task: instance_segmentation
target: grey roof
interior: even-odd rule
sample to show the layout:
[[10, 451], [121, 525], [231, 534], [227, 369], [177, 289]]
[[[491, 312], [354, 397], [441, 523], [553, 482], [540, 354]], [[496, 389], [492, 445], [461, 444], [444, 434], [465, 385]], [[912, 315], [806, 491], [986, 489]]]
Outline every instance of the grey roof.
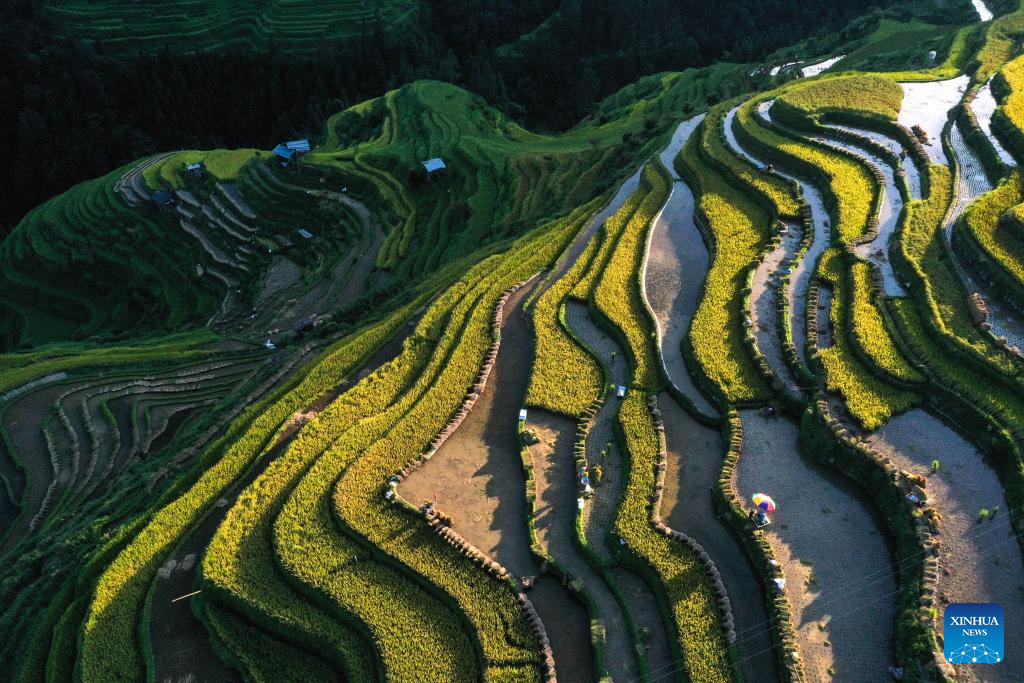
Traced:
[[422, 162], [425, 169], [429, 173], [441, 170], [446, 168], [445, 162], [440, 158], [433, 158]]
[[301, 236], [306, 239], [310, 239], [315, 235], [304, 228], [300, 228], [297, 232]]

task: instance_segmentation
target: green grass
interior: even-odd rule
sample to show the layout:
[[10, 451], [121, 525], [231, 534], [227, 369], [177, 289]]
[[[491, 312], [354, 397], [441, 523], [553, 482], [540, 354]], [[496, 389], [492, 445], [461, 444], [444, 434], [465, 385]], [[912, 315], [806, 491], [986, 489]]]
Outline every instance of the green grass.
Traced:
[[[853, 48], [839, 66], [844, 70], [891, 72], [888, 76], [896, 80], [903, 80], [907, 73], [914, 79], [929, 78], [937, 79], [954, 77], [969, 56], [967, 42], [969, 35], [975, 31], [975, 27], [939, 26], [917, 20], [899, 22], [884, 18], [873, 33], [852, 45]], [[938, 67], [927, 69], [927, 53], [933, 49], [939, 54]]]
[[164, 190], [172, 191], [186, 188], [188, 181], [187, 165], [198, 162], [203, 164], [208, 174], [218, 181], [235, 181], [246, 163], [262, 154], [269, 156], [267, 152], [254, 149], [245, 149], [229, 150], [223, 149], [209, 151], [187, 150], [170, 156], [160, 162], [147, 167], [143, 173], [146, 185], [151, 191]]
[[233, 439], [225, 454], [189, 490], [157, 513], [107, 568], [100, 578], [91, 601], [82, 634], [80, 660], [84, 677], [97, 680], [130, 680], [138, 677], [142, 671], [142, 659], [134, 634], [148, 587], [165, 556], [190, 528], [199, 522], [217, 499], [263, 452], [271, 437], [291, 414], [318, 396], [341, 376], [354, 369], [363, 358], [393, 332], [398, 321], [393, 319], [338, 345], [307, 373], [301, 384], [283, 396], [269, 398], [250, 408], [247, 413], [255, 418], [244, 435], [229, 434]]
[[[625, 103], [621, 92], [607, 103], [615, 118], [603, 114], [557, 136], [530, 133], [468, 91], [442, 83], [422, 80], [336, 114], [327, 122], [320, 146], [287, 175], [287, 182], [303, 187], [349, 187], [352, 195], [371, 205], [387, 234], [377, 264], [391, 273], [375, 294], [382, 298], [409, 294], [421, 279], [486, 245], [511, 239], [604, 195], [654, 151], [678, 119], [678, 107], [699, 102], [709, 73], [693, 71], [650, 79], [641, 98]], [[203, 324], [220, 308], [226, 287], [217, 279], [196, 274], [196, 263], [212, 265], [201, 244], [181, 228], [177, 215], [157, 212], [148, 202], [129, 208], [113, 189], [127, 167], [75, 187], [32, 211], [0, 246], [0, 308], [4, 312], [0, 340], [8, 349], [63, 339], [114, 338], [151, 331], [174, 331]], [[258, 283], [271, 262], [266, 250], [281, 251], [271, 237], [293, 237], [297, 226], [307, 225], [322, 237], [313, 244], [302, 243], [284, 250], [305, 269], [304, 286], [319, 281], [352, 243], [352, 228], [335, 229], [345, 218], [316, 211], [305, 192], [282, 192], [265, 178], [255, 149], [180, 152], [145, 169], [142, 176], [149, 189], [187, 189], [203, 201], [217, 180], [235, 180], [258, 214], [250, 266], [212, 264], [242, 284], [242, 307], [258, 295]], [[199, 217], [200, 228], [217, 249], [233, 258], [239, 247], [228, 234]], [[444, 179], [427, 183], [418, 175], [424, 158], [442, 156], [450, 167]], [[186, 176], [184, 163], [203, 159], [211, 176], [204, 185]]]
[[819, 119], [835, 112], [855, 111], [862, 115], [874, 115], [890, 120], [895, 120], [899, 113], [903, 97], [902, 88], [891, 79], [873, 75], [853, 75], [821, 79], [792, 87], [778, 97], [776, 104], [783, 108], [790, 108], [809, 118]]
[[575, 264], [540, 297], [533, 306], [532, 319], [535, 343], [535, 356], [525, 401], [528, 405], [575, 417], [582, 415], [598, 397], [602, 388], [602, 375], [597, 363], [566, 331], [563, 312], [563, 301], [584, 275], [594, 260], [602, 241], [602, 232], [599, 231], [582, 252]]

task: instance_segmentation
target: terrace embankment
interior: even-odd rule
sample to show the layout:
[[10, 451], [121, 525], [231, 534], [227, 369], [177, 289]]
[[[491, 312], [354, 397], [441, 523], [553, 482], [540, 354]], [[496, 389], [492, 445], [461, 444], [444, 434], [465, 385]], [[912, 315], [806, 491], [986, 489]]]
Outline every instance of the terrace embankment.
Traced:
[[[189, 532], [165, 560], [154, 581], [147, 607], [150, 614], [148, 639], [153, 655], [154, 679], [160, 681], [193, 680], [239, 681], [239, 676], [225, 665], [214, 651], [205, 626], [194, 613], [191, 598], [174, 600], [194, 591], [199, 583], [197, 575], [203, 554], [228, 511], [232, 509], [239, 495], [262, 474], [269, 464], [284, 451], [297, 434], [299, 429], [291, 429], [247, 472], [220, 498], [199, 525]], [[401, 350], [404, 339], [413, 328], [411, 323], [400, 333], [380, 347], [352, 377], [371, 372], [396, 356]], [[326, 395], [335, 398], [347, 384], [347, 378], [339, 378], [338, 385]], [[323, 401], [325, 397], [319, 397], [310, 408]]]
[[[938, 596], [940, 603], [993, 602], [1001, 604], [1007, 615], [1024, 613], [1024, 568], [1019, 545], [1010, 523], [1010, 511], [999, 479], [980, 453], [958, 433], [930, 413], [917, 409], [894, 418], [866, 440], [869, 444], [888, 457], [901, 469], [926, 478], [927, 501], [942, 515], [939, 524], [941, 547], [939, 557]], [[1024, 626], [1019, 618], [1009, 617], [1005, 625], [1006, 658], [997, 666], [975, 667], [961, 664], [956, 666], [958, 681], [1024, 681], [1024, 653], [1012, 645], [1024, 641]], [[942, 634], [941, 611], [934, 626], [938, 634]]]
[[[896, 589], [891, 552], [884, 539], [883, 522], [870, 512], [874, 508], [848, 480], [810, 461], [798, 448], [798, 425], [784, 417], [767, 417], [757, 410], [740, 410], [743, 430], [743, 451], [737, 468], [737, 487], [743, 499], [749, 501], [753, 493], [764, 492], [772, 496], [779, 507], [765, 533], [782, 568], [804, 668], [812, 682], [837, 680], [888, 681], [887, 667], [892, 663], [893, 598]], [[750, 634], [737, 633], [739, 643]]]
[[351, 245], [348, 254], [340, 258], [327, 277], [300, 296], [290, 305], [281, 309], [273, 305], [275, 297], [267, 297], [256, 307], [261, 310], [258, 319], [249, 326], [254, 329], [285, 326], [305, 317], [336, 312], [355, 302], [366, 290], [369, 280], [375, 269], [384, 237], [382, 226], [373, 213], [364, 203], [344, 192], [302, 186], [283, 180], [266, 166], [260, 166], [258, 171], [263, 179], [272, 187], [289, 192], [310, 202], [326, 202], [342, 205], [353, 212], [361, 224], [361, 239]]
[[529, 379], [530, 363], [533, 354], [528, 321], [523, 313], [523, 303], [532, 288], [524, 286], [509, 300], [501, 333], [501, 345], [490, 381], [468, 417], [430, 460], [403, 480], [398, 493], [415, 506], [429, 501], [451, 517], [458, 533], [517, 577], [533, 576], [537, 572], [531, 555], [526, 523], [525, 481], [521, 464], [517, 420]]
[[[501, 332], [501, 345], [488, 385], [466, 420], [423, 467], [404, 479], [399, 489], [399, 494], [415, 506], [430, 502], [452, 517], [455, 530], [484, 553], [503, 565], [517, 578], [534, 577], [539, 573], [531, 552], [527, 518], [526, 482], [522, 466], [518, 418], [529, 380], [533, 348], [529, 323], [522, 306], [536, 285], [521, 288], [508, 302]], [[551, 640], [559, 677], [564, 670], [571, 681], [570, 671], [588, 660], [592, 668], [589, 624], [581, 603], [555, 580], [545, 579], [539, 593], [531, 593], [531, 599], [551, 633], [558, 632], [558, 637]], [[569, 503], [571, 512], [575, 510], [575, 497]], [[572, 478], [572, 457], [570, 449], [569, 469]]]
[[988, 313], [986, 321], [990, 324], [993, 335], [1006, 337], [1010, 346], [1024, 347], [1024, 321], [987, 289], [975, 278], [952, 245], [952, 233], [956, 223], [968, 205], [980, 195], [993, 189], [977, 156], [964, 139], [958, 124], [954, 122], [949, 133], [950, 145], [956, 158], [958, 171], [956, 180], [954, 201], [943, 223], [944, 239], [955, 267], [969, 293], [979, 293], [984, 299]]
[[[608, 671], [614, 681], [627, 681], [639, 676], [626, 619], [620, 604], [603, 579], [586, 560], [577, 544], [576, 527], [578, 493], [574, 451], [576, 420], [544, 411], [534, 410], [529, 413], [527, 425], [539, 438], [539, 442], [530, 447], [536, 482], [535, 525], [539, 545], [565, 572], [570, 581], [578, 582], [588, 593], [597, 611], [589, 617], [603, 625], [606, 639], [605, 652]], [[556, 657], [556, 668], [559, 680], [593, 680], [593, 659], [581, 657], [576, 648], [563, 648], [560, 656], [557, 639], [578, 627], [574, 613], [569, 611], [564, 622], [568, 628], [553, 628], [548, 631]], [[543, 610], [543, 602], [533, 601], [538, 610]], [[581, 662], [579, 668], [568, 666], [571, 661]], [[562, 674], [567, 667], [571, 672], [568, 678]]]
[[[780, 176], [793, 180], [800, 185], [804, 200], [810, 208], [814, 230], [809, 246], [801, 258], [793, 264], [786, 293], [790, 317], [788, 321], [794, 345], [800, 358], [806, 363], [807, 346], [806, 301], [812, 278], [818, 259], [828, 246], [830, 221], [828, 211], [821, 193], [811, 184], [780, 171], [775, 170]], [[728, 112], [725, 121], [725, 132], [728, 143], [735, 152], [760, 167], [765, 167], [764, 163], [750, 154], [739, 144], [733, 129], [738, 106]], [[758, 110], [760, 115], [770, 120], [765, 104], [770, 105], [771, 101], [761, 104]]]
[[908, 154], [906, 148], [899, 140], [874, 130], [846, 125], [830, 125], [829, 129], [851, 133], [868, 139], [884, 147], [901, 158], [901, 166], [908, 184], [911, 198], [915, 200], [922, 199], [921, 171], [927, 169], [920, 169], [912, 156]]
[[897, 118], [898, 123], [908, 128], [916, 127], [925, 135], [922, 143], [929, 157], [933, 163], [948, 165], [949, 161], [946, 157], [942, 142], [942, 133], [947, 121], [947, 114], [950, 109], [959, 103], [966, 89], [970, 79], [966, 74], [955, 78], [940, 81], [910, 82], [900, 84], [904, 92], [901, 108]]
[[786, 391], [792, 395], [802, 397], [803, 393], [787, 361], [783, 345], [783, 323], [779, 305], [783, 290], [784, 277], [788, 275], [801, 243], [801, 230], [796, 224], [784, 225], [777, 245], [766, 254], [755, 269], [751, 281], [750, 305], [749, 316], [757, 347], [765, 357], [775, 377]]
[[[616, 437], [614, 425], [620, 401], [612, 391], [595, 416], [586, 441], [587, 463], [603, 467], [602, 483], [596, 487], [596, 495], [586, 503], [583, 514], [584, 533], [590, 549], [604, 562], [611, 562], [613, 556], [608, 544], [608, 535], [614, 524], [622, 494], [629, 476], [629, 462]], [[642, 580], [620, 568], [615, 570], [614, 578], [625, 596], [629, 611], [637, 627], [650, 633], [646, 655], [651, 670], [670, 671], [673, 666], [666, 629], [654, 593]], [[577, 336], [606, 369], [606, 382], [616, 387], [628, 386], [630, 374], [629, 363], [618, 343], [592, 320], [585, 304], [570, 300], [566, 305], [566, 322]]]
[[661, 512], [664, 520], [671, 528], [685, 533], [699, 542], [715, 562], [730, 597], [735, 625], [740, 672], [745, 680], [777, 680], [779, 675], [771, 637], [763, 587], [738, 539], [728, 530], [716, 514], [711, 493], [719, 477], [724, 450], [720, 432], [700, 424], [667, 393], [659, 394], [658, 405], [664, 423], [668, 458]]
[[[665, 425], [668, 459], [661, 513], [669, 526], [696, 539], [712, 557], [718, 567], [732, 600], [737, 631], [747, 631], [749, 638], [739, 643], [740, 669], [745, 679], [777, 678], [774, 651], [767, 625], [768, 618], [762, 589], [738, 541], [715, 514], [711, 492], [719, 476], [724, 450], [720, 432], [695, 420], [668, 391], [660, 393], [657, 403]], [[719, 414], [697, 387], [681, 349], [700, 300], [711, 257], [694, 218], [694, 197], [690, 189], [675, 172], [672, 160], [704, 118], [700, 115], [681, 124], [662, 160], [674, 177], [672, 193], [651, 229], [643, 278], [646, 297], [657, 324], [661, 359], [673, 385], [707, 416]], [[790, 376], [777, 343], [783, 370]]]
[[844, 150], [860, 159], [867, 166], [881, 173], [885, 181], [881, 188], [877, 233], [872, 239], [856, 244], [853, 249], [857, 255], [875, 265], [881, 276], [882, 291], [885, 296], [906, 296], [906, 291], [897, 276], [889, 256], [890, 252], [890, 244], [895, 233], [903, 207], [903, 200], [898, 187], [896, 172], [886, 161], [865, 149], [842, 139], [827, 137], [822, 137], [817, 139], [827, 145]]
[[999, 159], [1008, 166], [1015, 167], [1017, 162], [992, 131], [992, 118], [998, 106], [991, 87], [992, 79], [990, 78], [979, 89], [969, 106], [973, 112], [982, 131], [995, 151]]

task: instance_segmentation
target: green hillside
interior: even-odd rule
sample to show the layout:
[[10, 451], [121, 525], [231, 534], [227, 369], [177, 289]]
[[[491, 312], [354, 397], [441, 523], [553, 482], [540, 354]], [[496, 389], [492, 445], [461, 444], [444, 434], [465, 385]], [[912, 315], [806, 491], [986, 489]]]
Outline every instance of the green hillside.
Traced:
[[[308, 139], [293, 132], [236, 149], [169, 148], [85, 181], [33, 208], [0, 243], [0, 681], [23, 683], [193, 682], [326, 683], [784, 682], [1024, 680], [1024, 624], [1024, 259], [1024, 107], [1020, 103], [1024, 2], [921, 2], [864, 12], [847, 34], [798, 41], [755, 61], [649, 73], [596, 102], [562, 132], [536, 132], [470, 89], [422, 76], [349, 106], [333, 101]], [[344, 35], [349, 23], [378, 10], [363, 3], [280, 3], [172, 3], [46, 4], [53, 16], [90, 18], [89, 31], [115, 31], [123, 48], [173, 28], [203, 44], [251, 49], [288, 30], [296, 48]], [[566, 17], [613, 26], [635, 6], [568, 3], [523, 40], [505, 40], [504, 59], [535, 59], [537, 47], [565, 36]], [[955, 644], [943, 610], [974, 601], [1004, 606], [1007, 650]], [[448, 18], [459, 2], [379, 8], [399, 30], [411, 7]], [[648, 12], [670, 28], [681, 16], [654, 0]], [[685, 18], [711, 33], [719, 9]], [[591, 62], [578, 77], [595, 92]], [[515, 112], [496, 77], [492, 92]], [[758, 3], [738, 24], [770, 10]], [[95, 18], [120, 11], [125, 25]]]
[[[557, 136], [532, 134], [463, 89], [437, 82], [418, 82], [332, 116], [312, 153], [285, 170], [268, 151], [249, 150], [177, 153], [149, 159], [83, 184], [33, 210], [1, 245], [3, 336], [9, 348], [66, 339], [115, 338], [150, 330], [172, 330], [204, 324], [224, 306], [240, 311], [254, 307], [277, 259], [286, 257], [301, 269], [302, 295], [368, 236], [348, 206], [325, 201], [323, 192], [355, 198], [371, 208], [385, 235], [376, 260], [381, 275], [366, 296], [379, 300], [411, 289], [416, 281], [481, 247], [508, 239], [607, 192], [644, 157], [671, 126], [673, 106], [702, 102], [703, 91], [692, 84], [698, 73], [653, 79], [642, 96], [608, 116]], [[442, 157], [449, 168], [437, 183], [426, 180], [421, 161]], [[176, 193], [176, 206], [162, 209], [149, 196], [158, 191]], [[204, 162], [206, 176], [193, 179], [185, 166]], [[296, 236], [299, 229], [308, 229], [316, 238], [306, 240]]]

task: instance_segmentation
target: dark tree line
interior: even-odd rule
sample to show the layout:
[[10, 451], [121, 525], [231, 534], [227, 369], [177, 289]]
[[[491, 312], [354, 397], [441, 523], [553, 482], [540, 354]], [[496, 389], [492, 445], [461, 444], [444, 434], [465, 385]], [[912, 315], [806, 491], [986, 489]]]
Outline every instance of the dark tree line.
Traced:
[[0, 170], [0, 236], [4, 235], [28, 210], [79, 181], [97, 176], [143, 155], [166, 149], [252, 146], [267, 147], [285, 135], [316, 133], [327, 114], [417, 78], [436, 78], [461, 84], [533, 127], [548, 130], [569, 127], [586, 115], [600, 98], [648, 73], [705, 65], [717, 60], [751, 61], [814, 32], [826, 32], [888, 0], [762, 0], [522, 0], [434, 0], [424, 3], [415, 22], [397, 31], [379, 24], [366, 25], [358, 39], [325, 47], [315, 54], [294, 55], [272, 44], [266, 51], [161, 52], [154, 54], [117, 54], [103, 45], [53, 39], [54, 30], [40, 13], [41, 0], [6, 0], [0, 7], [0, 130], [6, 154]]

